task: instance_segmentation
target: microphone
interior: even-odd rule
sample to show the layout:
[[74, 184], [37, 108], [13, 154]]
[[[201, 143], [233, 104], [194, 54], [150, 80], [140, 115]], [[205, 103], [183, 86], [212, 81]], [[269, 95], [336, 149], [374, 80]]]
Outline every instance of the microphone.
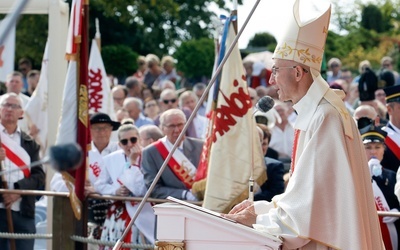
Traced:
[[79, 144], [75, 143], [68, 143], [66, 144], [61, 144], [50, 147], [49, 152], [49, 161], [55, 170], [60, 172], [74, 170], [80, 167], [83, 159], [83, 152]]
[[6, 174], [37, 166], [44, 164], [50, 163], [51, 166], [58, 172], [74, 170], [80, 167], [83, 159], [83, 153], [81, 148], [78, 144], [74, 143], [68, 143], [64, 144], [60, 144], [56, 145], [50, 147], [49, 151], [49, 155], [38, 161], [32, 162], [31, 164], [17, 168], [3, 171], [0, 171], [0, 176]]
[[[261, 98], [260, 99], [255, 106], [257, 112], [257, 110], [258, 110], [264, 113], [268, 112], [269, 110], [273, 108], [274, 104], [275, 104], [273, 98], [272, 98], [269, 96], [265, 96]], [[254, 111], [253, 115], [255, 113]]]
[[[275, 103], [274, 102], [273, 98], [272, 98], [269, 96], [265, 96], [261, 98], [260, 99], [255, 106], [255, 111], [253, 112], [253, 116], [259, 111], [263, 113], [265, 113], [272, 109]], [[254, 201], [254, 178], [253, 173], [254, 159], [252, 159], [252, 163], [250, 176], [249, 181], [249, 196], [248, 200], [250, 201]], [[252, 148], [254, 144], [255, 143], [252, 143]], [[253, 127], [251, 127], [252, 129], [253, 131]]]

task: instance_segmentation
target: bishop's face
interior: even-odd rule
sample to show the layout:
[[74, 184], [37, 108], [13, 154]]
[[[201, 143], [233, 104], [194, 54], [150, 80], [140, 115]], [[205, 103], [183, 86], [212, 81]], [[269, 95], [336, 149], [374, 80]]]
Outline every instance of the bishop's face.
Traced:
[[278, 97], [279, 95], [279, 100], [284, 101], [291, 101], [295, 95], [297, 91], [297, 84], [295, 78], [296, 71], [294, 67], [295, 63], [290, 61], [282, 60], [276, 60], [272, 68], [273, 73], [272, 73], [270, 78], [269, 83], [277, 89]]

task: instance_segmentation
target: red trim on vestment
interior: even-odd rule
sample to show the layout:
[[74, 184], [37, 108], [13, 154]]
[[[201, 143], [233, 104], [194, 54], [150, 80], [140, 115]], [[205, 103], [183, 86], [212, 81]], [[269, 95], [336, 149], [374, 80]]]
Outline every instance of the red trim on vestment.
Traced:
[[296, 154], [297, 152], [298, 140], [300, 132], [300, 130], [299, 129], [295, 129], [294, 134], [294, 140], [293, 144], [291, 160], [290, 175], [292, 175], [294, 171], [295, 163]]

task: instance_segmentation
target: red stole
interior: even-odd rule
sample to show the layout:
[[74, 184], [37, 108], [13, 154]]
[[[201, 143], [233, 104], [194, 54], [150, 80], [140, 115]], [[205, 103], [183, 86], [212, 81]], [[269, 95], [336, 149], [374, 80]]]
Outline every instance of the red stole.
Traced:
[[294, 139], [292, 151], [291, 162], [290, 173], [290, 177], [293, 174], [295, 165], [295, 161], [297, 150], [298, 142], [300, 131], [299, 129], [295, 129], [294, 134]]

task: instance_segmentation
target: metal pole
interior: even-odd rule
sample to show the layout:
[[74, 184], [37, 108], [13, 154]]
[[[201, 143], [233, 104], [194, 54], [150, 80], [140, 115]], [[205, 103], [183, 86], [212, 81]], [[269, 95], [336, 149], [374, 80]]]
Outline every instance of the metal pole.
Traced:
[[0, 45], [3, 45], [7, 36], [7, 35], [12, 27], [16, 24], [16, 21], [20, 14], [22, 12], [29, 0], [22, 0], [14, 4], [12, 9], [8, 15], [4, 18], [0, 27]]

